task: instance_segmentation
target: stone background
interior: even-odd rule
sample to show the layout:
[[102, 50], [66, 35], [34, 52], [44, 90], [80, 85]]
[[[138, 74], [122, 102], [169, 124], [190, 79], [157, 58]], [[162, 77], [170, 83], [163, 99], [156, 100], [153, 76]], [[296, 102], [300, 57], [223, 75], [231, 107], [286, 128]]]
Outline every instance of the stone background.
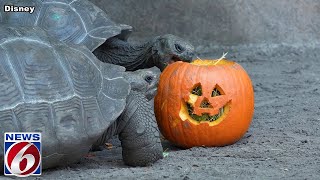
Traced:
[[211, 44], [216, 45], [230, 45], [264, 43], [286, 43], [291, 44], [317, 42], [320, 40], [320, 0], [216, 0], [163, 0], [159, 1], [147, 0], [90, 0], [104, 10], [117, 22], [132, 25], [135, 29], [134, 37], [141, 39], [163, 34], [170, 33], [180, 36], [189, 40], [196, 45], [207, 45]]

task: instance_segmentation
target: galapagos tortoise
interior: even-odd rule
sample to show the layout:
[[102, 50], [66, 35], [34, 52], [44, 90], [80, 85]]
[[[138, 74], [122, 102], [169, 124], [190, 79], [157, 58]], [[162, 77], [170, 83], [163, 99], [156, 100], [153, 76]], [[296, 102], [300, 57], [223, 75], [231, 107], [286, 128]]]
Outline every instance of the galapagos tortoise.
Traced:
[[[101, 61], [124, 66], [129, 71], [156, 66], [162, 70], [170, 63], [177, 61], [191, 61], [194, 55], [194, 47], [188, 42], [176, 36], [169, 34], [158, 36], [147, 42], [137, 44], [131, 43], [127, 41], [132, 31], [132, 27], [127, 25], [119, 24], [112, 21], [103, 11], [88, 0], [30, 0], [26, 1], [22, 0], [0, 0], [0, 22], [6, 23], [11, 25], [24, 26], [38, 26], [48, 32], [48, 34], [60, 40], [70, 44], [80, 44], [85, 46], [95, 54]], [[4, 5], [25, 6], [34, 6], [35, 10], [32, 14], [28, 13], [4, 13]]]
[[[87, 153], [93, 144], [100, 143], [114, 135], [119, 135], [123, 150], [123, 159], [126, 164], [133, 166], [143, 166], [156, 161], [162, 157], [162, 148], [153, 111], [145, 96], [149, 90], [153, 92], [157, 85], [151, 78], [144, 78], [143, 74], [157, 74], [152, 78], [157, 79], [160, 72], [152, 70], [141, 70], [136, 74], [130, 73], [131, 80], [126, 78], [125, 68], [120, 66], [101, 62], [85, 47], [74, 45], [68, 45], [49, 36], [39, 27], [16, 27], [0, 26], [0, 132], [42, 132], [42, 168], [48, 168], [73, 163], [78, 161]], [[0, 151], [0, 159], [3, 159], [3, 151]], [[146, 88], [141, 88], [146, 81]], [[139, 80], [144, 81], [135, 85]], [[4, 136], [0, 136], [2, 143]], [[3, 150], [3, 142], [0, 146]], [[132, 79], [135, 75], [137, 79]], [[131, 87], [130, 82], [134, 82]]]

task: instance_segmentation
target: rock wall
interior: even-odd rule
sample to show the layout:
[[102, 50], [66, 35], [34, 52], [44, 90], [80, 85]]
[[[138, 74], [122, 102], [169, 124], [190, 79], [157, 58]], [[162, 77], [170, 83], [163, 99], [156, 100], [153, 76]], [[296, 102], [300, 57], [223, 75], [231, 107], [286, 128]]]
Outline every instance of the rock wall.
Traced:
[[196, 45], [204, 44], [225, 45], [250, 44], [253, 43], [303, 43], [316, 42], [320, 41], [320, 0], [162, 0], [158, 1], [150, 0], [91, 0], [97, 5], [103, 9], [117, 22], [132, 25], [135, 29], [134, 38], [148, 38], [162, 34], [171, 33], [182, 37], [188, 39]]

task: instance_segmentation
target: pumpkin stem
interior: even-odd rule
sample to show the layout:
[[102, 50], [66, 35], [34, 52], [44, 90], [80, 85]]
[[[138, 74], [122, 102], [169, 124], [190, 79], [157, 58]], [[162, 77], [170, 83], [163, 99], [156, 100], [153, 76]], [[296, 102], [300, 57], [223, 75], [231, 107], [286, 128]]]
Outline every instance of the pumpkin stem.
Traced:
[[214, 64], [214, 65], [218, 64], [221, 60], [226, 59], [226, 54], [227, 56], [228, 52], [224, 53], [223, 53], [222, 57], [217, 60]]

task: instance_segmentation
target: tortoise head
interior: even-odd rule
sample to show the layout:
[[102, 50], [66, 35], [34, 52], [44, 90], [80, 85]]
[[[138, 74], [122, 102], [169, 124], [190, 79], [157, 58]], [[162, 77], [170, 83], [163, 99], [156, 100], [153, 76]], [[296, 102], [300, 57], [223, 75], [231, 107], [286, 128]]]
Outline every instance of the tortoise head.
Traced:
[[162, 71], [164, 70], [164, 69], [167, 65], [177, 61], [191, 62], [195, 55], [194, 48], [189, 42], [181, 38], [174, 35], [168, 34], [165, 35], [157, 37], [154, 45], [153, 46], [153, 51], [154, 53], [153, 60], [156, 66]]
[[149, 100], [153, 99], [156, 94], [160, 76], [161, 71], [156, 67], [152, 67], [152, 68], [136, 70], [137, 71], [126, 71], [124, 76], [130, 84], [131, 86], [131, 90], [133, 90], [141, 93], [145, 95], [148, 100]]

